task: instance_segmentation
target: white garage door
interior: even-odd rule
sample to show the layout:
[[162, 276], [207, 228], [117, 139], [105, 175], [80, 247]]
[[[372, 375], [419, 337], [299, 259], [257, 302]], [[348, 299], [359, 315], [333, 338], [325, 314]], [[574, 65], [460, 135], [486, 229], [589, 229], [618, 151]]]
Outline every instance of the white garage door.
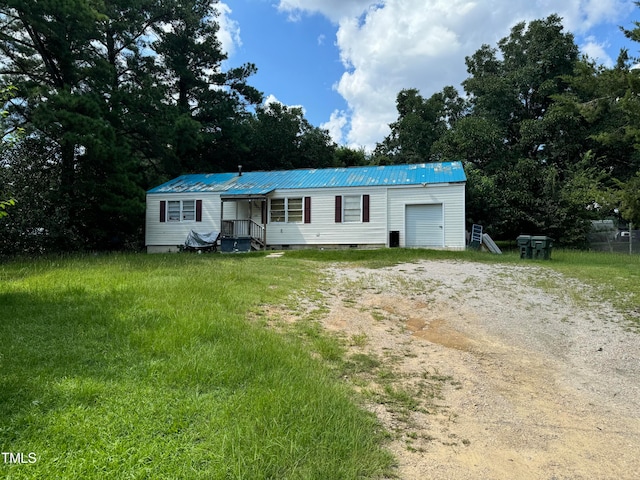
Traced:
[[444, 247], [443, 212], [443, 204], [425, 204], [423, 205], [407, 205], [405, 214], [406, 242], [406, 247]]

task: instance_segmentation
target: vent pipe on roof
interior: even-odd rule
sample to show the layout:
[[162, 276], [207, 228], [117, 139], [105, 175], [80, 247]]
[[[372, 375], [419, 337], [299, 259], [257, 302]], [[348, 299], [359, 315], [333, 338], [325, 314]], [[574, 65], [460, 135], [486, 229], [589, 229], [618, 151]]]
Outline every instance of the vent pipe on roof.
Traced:
[[239, 176], [242, 176], [242, 165], [239, 164], [238, 167]]

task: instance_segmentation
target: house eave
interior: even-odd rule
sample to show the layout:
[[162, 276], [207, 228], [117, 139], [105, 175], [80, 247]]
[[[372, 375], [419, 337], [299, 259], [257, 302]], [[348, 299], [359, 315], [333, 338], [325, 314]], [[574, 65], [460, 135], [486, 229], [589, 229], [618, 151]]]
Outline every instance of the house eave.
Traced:
[[261, 194], [230, 194], [220, 195], [220, 199], [224, 202], [226, 201], [249, 200], [264, 200], [268, 197], [268, 193]]

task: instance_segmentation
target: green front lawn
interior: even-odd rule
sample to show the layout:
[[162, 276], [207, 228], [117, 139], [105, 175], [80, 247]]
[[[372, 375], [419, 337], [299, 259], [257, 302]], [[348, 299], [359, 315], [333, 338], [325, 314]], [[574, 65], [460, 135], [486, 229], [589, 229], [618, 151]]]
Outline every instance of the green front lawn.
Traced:
[[339, 379], [343, 348], [309, 319], [287, 332], [265, 327], [260, 315], [269, 306], [280, 306], [303, 317], [305, 313], [297, 307], [299, 298], [317, 296], [321, 267], [333, 262], [377, 268], [424, 259], [494, 262], [531, 265], [556, 270], [591, 285], [592, 298], [611, 301], [636, 321], [640, 310], [640, 257], [554, 250], [551, 261], [520, 260], [516, 254], [495, 255], [479, 252], [447, 252], [395, 249], [371, 251], [293, 251], [275, 260], [260, 254], [232, 255], [115, 255], [15, 261], [0, 265], [0, 408], [0, 477], [12, 479], [350, 479], [379, 478], [392, 473], [393, 460], [385, 448], [385, 435], [376, 419], [358, 405], [357, 396]]
[[266, 259], [262, 256], [180, 255], [121, 255], [60, 260], [17, 261], [0, 266], [0, 448], [15, 455], [0, 461], [0, 476], [8, 478], [129, 479], [325, 479], [376, 478], [388, 470], [392, 458], [383, 450], [381, 430], [376, 420], [354, 403], [347, 388], [293, 336], [280, 335], [247, 319], [264, 304], [295, 303], [295, 296], [313, 289], [317, 279], [309, 262]]

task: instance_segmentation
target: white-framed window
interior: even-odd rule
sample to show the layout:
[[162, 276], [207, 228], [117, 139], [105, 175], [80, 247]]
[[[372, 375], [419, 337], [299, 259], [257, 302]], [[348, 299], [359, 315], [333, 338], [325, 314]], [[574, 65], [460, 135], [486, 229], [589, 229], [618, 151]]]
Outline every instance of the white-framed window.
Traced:
[[287, 204], [287, 222], [292, 223], [299, 223], [303, 221], [303, 200], [301, 196], [297, 198], [289, 198]]
[[343, 222], [347, 223], [350, 222], [360, 222], [362, 219], [362, 195], [344, 195], [343, 198]]
[[290, 198], [286, 198], [270, 199], [270, 223], [299, 223], [303, 222], [303, 197], [294, 197]]
[[171, 200], [167, 202], [167, 222], [195, 221], [196, 217], [196, 204], [195, 200]]
[[286, 222], [286, 199], [271, 199], [270, 216], [270, 223], [282, 223]]
[[339, 195], [335, 196], [335, 223], [366, 223], [370, 222], [370, 213], [371, 198], [369, 194], [365, 194], [363, 195]]
[[196, 213], [195, 200], [186, 200], [182, 202], [182, 221], [195, 221], [196, 217]]

